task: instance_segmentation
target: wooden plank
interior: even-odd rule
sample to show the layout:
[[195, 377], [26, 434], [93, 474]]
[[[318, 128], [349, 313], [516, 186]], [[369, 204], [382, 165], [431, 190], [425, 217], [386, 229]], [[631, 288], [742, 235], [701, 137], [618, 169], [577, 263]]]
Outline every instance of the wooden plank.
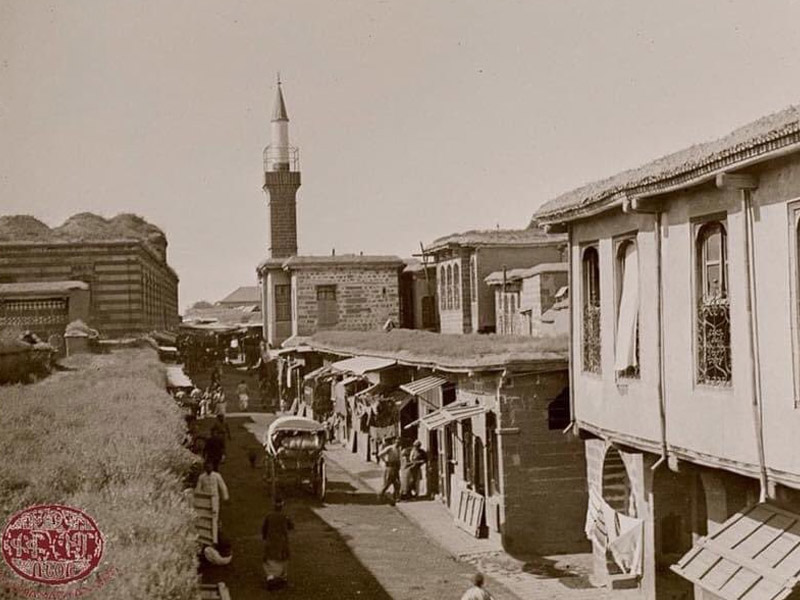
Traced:
[[765, 579], [778, 585], [792, 587], [792, 582], [765, 565], [761, 564], [742, 554], [736, 551], [726, 547], [715, 540], [707, 540], [704, 545], [729, 561], [741, 566], [749, 569], [760, 575]]

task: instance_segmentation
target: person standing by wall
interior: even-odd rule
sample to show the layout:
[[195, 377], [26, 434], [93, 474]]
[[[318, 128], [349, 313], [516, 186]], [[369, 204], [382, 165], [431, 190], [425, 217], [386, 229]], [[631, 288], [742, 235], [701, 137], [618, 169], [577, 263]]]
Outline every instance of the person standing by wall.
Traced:
[[422, 467], [427, 463], [428, 459], [427, 453], [422, 447], [421, 440], [415, 440], [410, 453], [411, 471], [410, 491], [411, 495], [415, 498], [419, 496], [419, 487], [421, 479]]

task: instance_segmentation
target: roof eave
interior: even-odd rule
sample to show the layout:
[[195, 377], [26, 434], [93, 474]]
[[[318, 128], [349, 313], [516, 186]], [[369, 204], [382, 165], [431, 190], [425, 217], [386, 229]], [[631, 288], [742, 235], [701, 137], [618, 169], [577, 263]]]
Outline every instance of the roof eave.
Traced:
[[[800, 141], [795, 141], [786, 145], [756, 156], [731, 162], [706, 170], [707, 165], [702, 165], [686, 172], [673, 175], [642, 185], [623, 190], [618, 190], [599, 200], [582, 205], [569, 207], [548, 213], [535, 213], [532, 220], [545, 228], [566, 224], [575, 221], [592, 217], [616, 208], [621, 208], [624, 202], [636, 198], [650, 198], [688, 189], [714, 180], [719, 173], [732, 172], [785, 156], [800, 151]], [[683, 179], [678, 183], [671, 185], [667, 182], [673, 179]], [[797, 133], [793, 133], [787, 138], [798, 137]], [[714, 162], [725, 162], [724, 158]], [[692, 175], [693, 170], [696, 174]]]

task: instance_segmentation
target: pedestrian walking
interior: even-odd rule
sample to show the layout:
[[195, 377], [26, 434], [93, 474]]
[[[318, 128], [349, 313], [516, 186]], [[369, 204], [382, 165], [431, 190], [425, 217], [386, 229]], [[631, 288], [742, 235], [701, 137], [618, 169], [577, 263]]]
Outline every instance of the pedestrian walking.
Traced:
[[422, 475], [422, 467], [427, 464], [428, 458], [427, 453], [422, 447], [421, 440], [415, 440], [410, 453], [411, 471], [410, 493], [415, 497], [419, 497], [419, 488]]
[[211, 434], [214, 435], [215, 433], [221, 436], [225, 440], [230, 441], [232, 438], [230, 430], [229, 424], [226, 419], [224, 414], [218, 414], [214, 423], [211, 428]]
[[229, 491], [221, 475], [215, 470], [210, 462], [205, 462], [204, 471], [199, 477], [194, 491], [206, 493], [211, 495], [212, 507], [212, 512], [217, 519], [219, 515], [220, 500], [229, 501]]
[[225, 415], [227, 411], [227, 402], [226, 397], [224, 391], [220, 389], [215, 395], [214, 413], [218, 416], [221, 415]]
[[383, 484], [379, 497], [382, 501], [389, 487], [393, 487], [393, 498], [389, 500], [393, 504], [396, 502], [400, 494], [400, 479], [399, 474], [401, 457], [400, 454], [400, 442], [398, 438], [393, 439], [388, 439], [383, 447], [377, 454], [377, 458], [384, 461], [385, 466]]
[[249, 401], [249, 392], [247, 383], [242, 379], [237, 386], [237, 393], [239, 404], [240, 411], [246, 412], [248, 407]]
[[204, 454], [205, 460], [211, 464], [214, 471], [218, 471], [220, 463], [224, 460], [226, 447], [226, 440], [231, 439], [230, 429], [223, 415], [218, 415], [217, 419], [211, 429], [209, 438], [206, 442], [204, 448]]
[[276, 589], [286, 585], [288, 578], [288, 565], [290, 553], [289, 544], [289, 532], [295, 528], [291, 519], [283, 513], [284, 504], [282, 499], [276, 498], [274, 502], [273, 509], [265, 518], [262, 524], [261, 535], [263, 542], [263, 566], [268, 589]]
[[490, 593], [483, 588], [484, 584], [484, 577], [481, 573], [477, 573], [472, 576], [472, 581], [473, 585], [462, 595], [461, 600], [494, 600]]

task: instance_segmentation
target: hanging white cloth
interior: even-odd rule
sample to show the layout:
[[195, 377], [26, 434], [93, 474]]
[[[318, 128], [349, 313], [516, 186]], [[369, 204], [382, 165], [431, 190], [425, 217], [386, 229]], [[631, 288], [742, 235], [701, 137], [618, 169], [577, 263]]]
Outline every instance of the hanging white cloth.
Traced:
[[640, 519], [629, 517], [618, 512], [616, 516], [618, 528], [613, 539], [609, 538], [609, 547], [615, 562], [624, 573], [632, 575], [642, 575], [642, 564], [644, 521]]
[[600, 518], [601, 509], [603, 501], [599, 494], [593, 489], [589, 489], [589, 494], [585, 526], [584, 530], [587, 538], [591, 540], [597, 539], [597, 525]]
[[623, 274], [622, 291], [620, 299], [616, 342], [615, 371], [623, 371], [638, 364], [637, 357], [637, 339], [636, 335], [639, 309], [639, 274], [637, 250], [635, 244], [630, 243], [626, 246], [623, 261]]

